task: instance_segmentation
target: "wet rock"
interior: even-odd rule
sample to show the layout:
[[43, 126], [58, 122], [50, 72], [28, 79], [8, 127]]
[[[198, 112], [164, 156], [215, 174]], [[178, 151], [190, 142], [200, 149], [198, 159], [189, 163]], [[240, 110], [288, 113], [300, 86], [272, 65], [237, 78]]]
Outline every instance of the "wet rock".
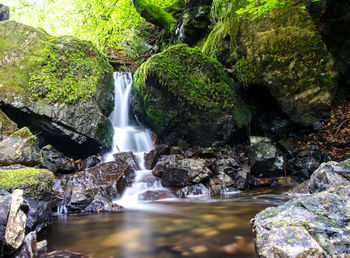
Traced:
[[31, 232], [27, 235], [26, 236], [23, 242], [23, 244], [20, 250], [19, 250], [12, 256], [15, 258], [21, 258], [25, 257], [28, 258], [32, 258], [37, 257], [38, 252], [37, 249], [37, 235], [35, 231], [34, 231], [32, 232]]
[[41, 149], [41, 155], [42, 157], [41, 162], [43, 167], [46, 168], [54, 173], [61, 173], [65, 174], [68, 173], [72, 173], [75, 169], [76, 165], [73, 159], [67, 157], [62, 153], [58, 151], [50, 145], [47, 145]]
[[233, 181], [233, 183], [232, 185], [238, 190], [244, 190], [248, 188], [250, 174], [250, 170], [248, 168], [244, 168], [243, 166], [242, 170], [240, 170], [233, 174], [231, 177]]
[[259, 257], [345, 257], [350, 251], [350, 231], [348, 227], [348, 223], [350, 219], [350, 184], [344, 186], [332, 187], [330, 190], [296, 198], [278, 207], [272, 208], [268, 208], [257, 215], [251, 222], [255, 236], [257, 253]]
[[66, 258], [87, 258], [87, 256], [85, 256], [82, 254], [69, 251], [65, 250], [63, 251], [55, 251], [47, 253], [41, 254], [37, 257], [40, 258], [55, 258], [59, 257]]
[[174, 196], [170, 191], [164, 190], [149, 190], [139, 195], [139, 200], [144, 200], [142, 201], [148, 200], [152, 201], [169, 198], [174, 198]]
[[[28, 198], [25, 197], [22, 206], [22, 210], [25, 210], [27, 216], [26, 225], [26, 232], [30, 232], [33, 231], [38, 232], [52, 222], [52, 200], [41, 200]], [[50, 199], [50, 196], [49, 198], [45, 198]]]
[[261, 177], [257, 177], [251, 176], [249, 180], [250, 185], [255, 187], [259, 187], [268, 186], [272, 185], [273, 181], [271, 178]]
[[203, 184], [197, 184], [193, 185], [187, 186], [181, 189], [181, 190], [184, 194], [185, 197], [197, 196], [204, 195], [211, 195], [211, 193], [210, 189], [206, 188]]
[[117, 153], [113, 155], [114, 158], [116, 162], [122, 162], [127, 163], [130, 169], [135, 170], [140, 170], [140, 168], [138, 164], [137, 159], [132, 152], [120, 152], [122, 153]]
[[9, 19], [10, 15], [10, 11], [9, 7], [2, 4], [0, 4], [0, 21], [10, 20]]
[[37, 138], [30, 132], [28, 128], [24, 127], [11, 135], [6, 139], [0, 142], [0, 165], [22, 164], [23, 165], [34, 166], [40, 164], [40, 160], [39, 145]]
[[311, 176], [309, 180], [303, 183], [291, 191], [294, 193], [315, 193], [328, 190], [334, 187], [341, 185], [350, 185], [350, 159], [344, 161], [340, 162], [336, 162], [332, 161], [326, 163], [322, 163], [319, 167]]
[[262, 137], [256, 137], [250, 136], [251, 145], [251, 149], [249, 155], [249, 164], [251, 167], [251, 175], [256, 176], [263, 176], [268, 177], [282, 175], [284, 172], [283, 165], [284, 167], [284, 161], [283, 156], [278, 156], [277, 150], [275, 146], [268, 138]]
[[16, 250], [21, 246], [25, 236], [26, 216], [24, 212], [20, 209], [23, 202], [23, 190], [16, 189], [11, 195], [11, 202], [9, 210], [8, 218], [6, 226], [4, 241], [3, 241], [8, 253], [11, 253]]
[[0, 141], [9, 136], [18, 130], [17, 124], [15, 123], [7, 117], [7, 115], [0, 110]]
[[156, 146], [156, 148], [148, 153], [145, 154], [145, 165], [146, 169], [151, 170], [157, 163], [159, 158], [163, 155], [169, 155], [170, 153], [170, 146], [167, 144], [164, 144]]
[[197, 159], [184, 158], [184, 157], [177, 155], [170, 155], [164, 157], [159, 160], [157, 164], [152, 171], [153, 174], [161, 178], [161, 184], [166, 187], [181, 188], [192, 184], [196, 184], [201, 182], [207, 179], [211, 176], [212, 172], [208, 167], [210, 164], [206, 160], [197, 158]]
[[131, 184], [134, 175], [132, 170], [127, 163], [121, 162], [109, 162], [105, 163], [99, 164], [89, 169], [69, 175], [65, 175], [62, 179], [56, 179], [54, 190], [56, 191], [58, 200], [58, 205], [64, 205], [68, 208], [69, 212], [84, 212], [86, 211], [93, 212], [101, 210], [106, 211], [118, 210], [119, 208], [113, 203], [113, 199], [120, 198], [127, 185]]
[[54, 37], [41, 30], [13, 21], [6, 21], [0, 23], [0, 36], [3, 42], [2, 46], [6, 51], [0, 52], [0, 76], [2, 80], [2, 86], [0, 90], [0, 97], [1, 109], [14, 121], [29, 126], [33, 130], [40, 132], [40, 136], [49, 142], [66, 155], [73, 155], [79, 157], [84, 157], [97, 153], [100, 149], [104, 150], [110, 148], [111, 144], [113, 129], [111, 124], [107, 117], [112, 112], [113, 104], [112, 68], [107, 59], [88, 41], [81, 41], [73, 37]]
[[76, 161], [75, 164], [75, 172], [83, 171], [84, 170], [93, 167], [98, 164], [101, 163], [101, 159], [99, 157], [95, 156], [91, 156], [81, 161]]

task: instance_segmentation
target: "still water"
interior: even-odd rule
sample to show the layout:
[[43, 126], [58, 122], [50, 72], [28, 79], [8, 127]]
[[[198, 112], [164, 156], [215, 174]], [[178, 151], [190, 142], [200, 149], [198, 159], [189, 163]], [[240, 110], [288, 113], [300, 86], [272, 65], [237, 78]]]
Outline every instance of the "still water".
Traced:
[[279, 205], [288, 200], [288, 195], [283, 194], [287, 189], [277, 188], [268, 188], [229, 196], [219, 199], [212, 199], [203, 197], [192, 199], [184, 199], [180, 201], [166, 201], [149, 203], [140, 210], [125, 210], [121, 212], [90, 215], [60, 215], [54, 217], [54, 222], [41, 237], [48, 240], [48, 251], [57, 250], [68, 250], [78, 252], [91, 257], [124, 257], [128, 258], [149, 257], [255, 257], [253, 238], [249, 222], [257, 213], [267, 207]]

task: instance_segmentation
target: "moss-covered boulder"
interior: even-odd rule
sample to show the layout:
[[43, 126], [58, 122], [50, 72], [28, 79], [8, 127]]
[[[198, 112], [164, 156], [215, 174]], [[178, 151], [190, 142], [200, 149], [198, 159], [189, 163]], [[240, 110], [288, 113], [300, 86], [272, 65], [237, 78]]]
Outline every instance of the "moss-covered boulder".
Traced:
[[38, 197], [38, 195], [51, 195], [54, 179], [53, 173], [49, 171], [44, 169], [26, 168], [21, 168], [23, 169], [5, 170], [0, 169], [0, 188], [11, 192], [16, 189], [21, 189], [24, 191], [24, 195], [28, 197]]
[[226, 66], [231, 69], [241, 83], [251, 90], [256, 91], [255, 87], [266, 87], [271, 94], [277, 101], [282, 110], [293, 120], [305, 125], [309, 125], [323, 118], [328, 114], [333, 96], [336, 88], [336, 75], [333, 58], [329, 53], [308, 12], [302, 8], [303, 1], [290, 1], [283, 7], [274, 9], [256, 19], [248, 14], [239, 15], [235, 13], [240, 7], [245, 6], [245, 1], [235, 1], [215, 0], [223, 5], [214, 4], [218, 22], [208, 38], [203, 50], [206, 54], [215, 57]]
[[53, 37], [41, 30], [12, 21], [0, 22], [0, 103], [3, 111], [15, 121], [29, 126], [58, 147], [70, 150], [81, 155], [97, 152], [99, 146], [107, 149], [111, 143], [112, 126], [107, 118], [113, 107], [113, 86], [111, 82], [112, 68], [105, 57], [89, 42], [70, 37]]
[[237, 95], [236, 91], [237, 86], [226, 74], [221, 64], [214, 59], [206, 56], [197, 48], [190, 48], [183, 44], [171, 47], [159, 54], [153, 56], [138, 69], [134, 76], [134, 97], [133, 101], [134, 111], [143, 122], [152, 128], [161, 139], [167, 141], [174, 141], [178, 139], [182, 139], [189, 143], [203, 146], [215, 143], [231, 143], [244, 140], [247, 133], [247, 126], [250, 121], [250, 113], [247, 107]]
[[11, 120], [0, 110], [0, 141], [4, 138], [2, 137], [6, 137], [10, 135], [16, 131], [18, 130], [17, 124], [15, 123]]
[[39, 165], [41, 159], [38, 139], [30, 132], [28, 128], [25, 127], [12, 134], [4, 140], [0, 142], [0, 165], [6, 165], [19, 164], [31, 166]]
[[9, 7], [4, 5], [0, 3], [0, 21], [4, 21], [9, 19], [10, 14], [10, 10]]

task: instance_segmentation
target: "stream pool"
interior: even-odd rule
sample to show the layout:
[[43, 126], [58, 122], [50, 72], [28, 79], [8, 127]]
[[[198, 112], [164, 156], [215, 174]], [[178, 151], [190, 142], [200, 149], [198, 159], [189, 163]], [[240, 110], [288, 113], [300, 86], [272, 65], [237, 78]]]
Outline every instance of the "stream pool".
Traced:
[[268, 188], [217, 198], [200, 197], [185, 199], [154, 202], [144, 206], [139, 210], [125, 210], [115, 213], [107, 213], [87, 215], [59, 215], [54, 217], [54, 221], [39, 238], [48, 240], [47, 251], [58, 250], [67, 250], [81, 253], [91, 257], [125, 257], [129, 258], [144, 257], [232, 257], [255, 257], [254, 243], [249, 221], [260, 211], [270, 206], [280, 205], [289, 199], [289, 195], [283, 194], [289, 189], [283, 188]]

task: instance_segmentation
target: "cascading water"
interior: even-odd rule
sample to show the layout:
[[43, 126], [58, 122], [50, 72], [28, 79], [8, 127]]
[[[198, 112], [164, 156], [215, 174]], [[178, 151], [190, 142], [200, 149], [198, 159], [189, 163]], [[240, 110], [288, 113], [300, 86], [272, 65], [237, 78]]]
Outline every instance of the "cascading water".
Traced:
[[129, 73], [122, 73], [116, 72], [114, 75], [115, 97], [115, 104], [114, 109], [110, 117], [114, 130], [112, 151], [104, 156], [104, 162], [114, 161], [113, 154], [120, 152], [133, 152], [137, 158], [139, 166], [141, 170], [136, 171], [136, 176], [135, 181], [132, 186], [126, 189], [121, 199], [115, 201], [117, 204], [126, 208], [140, 208], [144, 207], [139, 200], [139, 196], [143, 193], [150, 190], [154, 191], [159, 190], [166, 191], [166, 189], [162, 187], [158, 179], [154, 178], [152, 185], [148, 177], [153, 177], [153, 176], [150, 170], [146, 170], [144, 163], [144, 154], [150, 151], [154, 148], [152, 141], [151, 131], [143, 127], [130, 125], [129, 118], [130, 95], [132, 88], [132, 75]]

